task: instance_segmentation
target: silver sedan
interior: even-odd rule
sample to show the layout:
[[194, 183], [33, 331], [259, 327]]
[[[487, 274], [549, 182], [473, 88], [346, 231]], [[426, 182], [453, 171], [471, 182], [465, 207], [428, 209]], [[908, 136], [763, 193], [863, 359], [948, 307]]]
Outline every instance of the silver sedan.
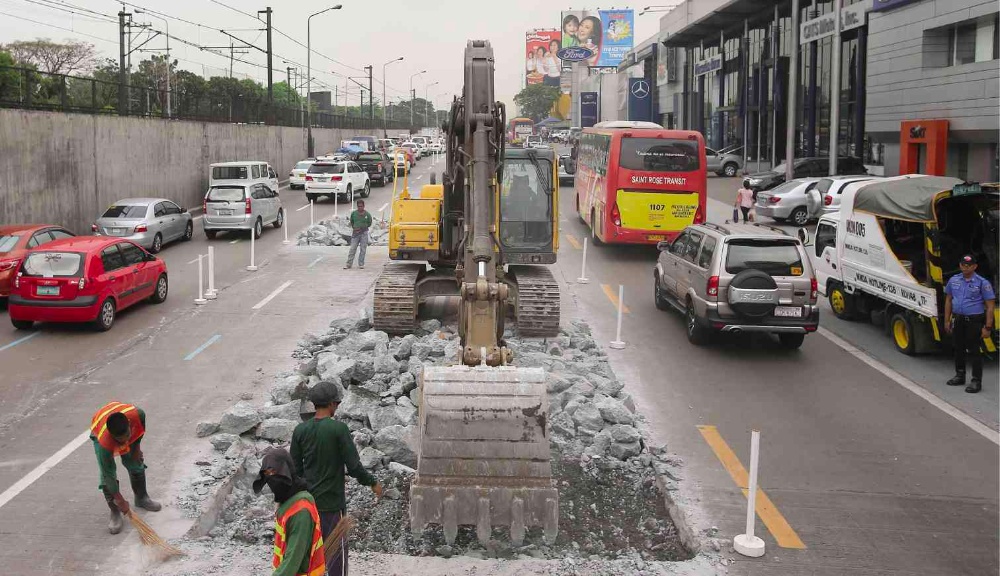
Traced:
[[95, 235], [113, 236], [130, 240], [155, 253], [159, 252], [164, 244], [176, 240], [191, 240], [193, 233], [193, 224], [191, 215], [186, 209], [167, 199], [161, 198], [130, 198], [115, 202], [102, 214], [92, 226], [92, 230]]

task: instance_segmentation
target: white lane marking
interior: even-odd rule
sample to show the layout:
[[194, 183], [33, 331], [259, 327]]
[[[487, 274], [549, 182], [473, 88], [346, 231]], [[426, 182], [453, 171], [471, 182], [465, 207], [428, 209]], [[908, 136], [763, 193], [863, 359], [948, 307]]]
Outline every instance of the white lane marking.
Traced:
[[239, 238], [237, 238], [229, 242], [231, 244], [235, 244], [240, 242], [242, 240]]
[[310, 204], [307, 204], [295, 210], [298, 212], [299, 211], [305, 210], [303, 209], [309, 208]]
[[35, 468], [11, 486], [0, 495], [0, 508], [8, 503], [42, 476], [57, 465], [74, 451], [87, 441], [90, 435], [90, 430], [88, 429], [73, 439], [66, 445]]
[[310, 264], [306, 267], [310, 269], [312, 268], [317, 264], [325, 258], [321, 256], [319, 257], [318, 257], [310, 263]]
[[39, 335], [41, 332], [35, 332], [0, 347], [0, 352], [1, 352], [14, 347], [18, 345]]
[[825, 328], [820, 327], [817, 332], [850, 354], [884, 375], [906, 389], [957, 420], [972, 430], [995, 444], [1000, 445], [1000, 434], [924, 388], [878, 360], [872, 357]]
[[294, 282], [290, 280], [284, 283], [263, 299], [255, 305], [254, 305], [252, 309], [257, 310], [261, 309], [280, 293], [291, 285]]
[[379, 210], [379, 212], [384, 212], [386, 208], [387, 208], [389, 204], [387, 203], [385, 203]]
[[193, 359], [210, 346], [222, 338], [220, 334], [216, 334], [211, 337], [204, 343], [196, 349], [187, 355], [184, 359], [185, 361], [189, 361]]

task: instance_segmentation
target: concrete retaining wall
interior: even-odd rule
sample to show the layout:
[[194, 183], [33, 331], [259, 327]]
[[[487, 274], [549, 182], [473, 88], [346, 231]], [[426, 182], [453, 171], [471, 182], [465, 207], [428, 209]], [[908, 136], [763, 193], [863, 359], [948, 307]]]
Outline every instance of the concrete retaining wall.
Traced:
[[[209, 163], [242, 160], [261, 160], [270, 163], [283, 181], [294, 163], [308, 155], [304, 132], [301, 128], [241, 125], [0, 109], [0, 224], [37, 222], [63, 225], [78, 233], [89, 233], [91, 224], [108, 205], [122, 198], [142, 196], [166, 197], [187, 208], [200, 208], [207, 187]], [[337, 129], [314, 129], [317, 154], [335, 150], [342, 139], [357, 135]]]

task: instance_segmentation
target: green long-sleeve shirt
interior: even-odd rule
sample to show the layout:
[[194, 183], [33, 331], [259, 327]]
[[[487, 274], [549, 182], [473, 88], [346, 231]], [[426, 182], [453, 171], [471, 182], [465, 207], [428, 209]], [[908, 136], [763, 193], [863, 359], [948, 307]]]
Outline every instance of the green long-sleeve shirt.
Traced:
[[[281, 564], [273, 571], [273, 576], [294, 576], [308, 572], [310, 558], [315, 524], [307, 510], [301, 510], [293, 515], [287, 522], [285, 528], [285, 536], [286, 546]], [[276, 516], [280, 518], [289, 508], [293, 504], [301, 500], [314, 500], [308, 492], [302, 491], [297, 493], [279, 506]]]
[[293, 433], [290, 449], [296, 475], [306, 480], [310, 492], [315, 498], [318, 510], [322, 512], [334, 512], [346, 510], [345, 491], [345, 470], [362, 485], [371, 486], [376, 485], [376, 479], [364, 469], [347, 425], [332, 418], [314, 418], [298, 425]]
[[[118, 493], [120, 489], [117, 477], [116, 465], [113, 453], [100, 445], [96, 437], [91, 435], [91, 439], [94, 445], [99, 469], [100, 480], [99, 489], [105, 489], [112, 494]], [[121, 456], [123, 466], [131, 473], [138, 473], [146, 470], [144, 463], [136, 459], [135, 455], [140, 448], [141, 438], [129, 446], [131, 451]], [[137, 406], [136, 411], [145, 429], [146, 425], [145, 412]]]

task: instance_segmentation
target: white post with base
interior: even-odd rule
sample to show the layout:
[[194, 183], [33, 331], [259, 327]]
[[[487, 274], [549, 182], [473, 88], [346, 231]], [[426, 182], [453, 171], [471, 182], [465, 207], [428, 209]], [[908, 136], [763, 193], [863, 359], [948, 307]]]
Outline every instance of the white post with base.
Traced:
[[199, 254], [198, 259], [198, 295], [194, 302], [197, 305], [203, 305], [207, 303], [207, 301], [203, 296], [203, 255]]
[[310, 211], [310, 227], [314, 225], [313, 208], [314, 201], [310, 199], [309, 203]]
[[584, 237], [583, 250], [583, 256], [581, 268], [581, 276], [577, 279], [577, 283], [581, 284], [585, 284], [589, 282], [589, 280], [586, 276], [586, 263], [587, 255], [588, 239]]
[[761, 538], [754, 536], [755, 514], [755, 507], [759, 454], [759, 442], [760, 434], [759, 430], [752, 430], [750, 469], [748, 499], [748, 506], [746, 520], [746, 533], [735, 536], [734, 541], [734, 549], [742, 555], [756, 558], [765, 554], [765, 543]]
[[617, 322], [616, 339], [609, 343], [610, 348], [618, 350], [624, 349], [626, 344], [621, 338], [622, 319], [623, 309], [623, 285], [619, 285], [618, 307]]
[[214, 276], [214, 246], [208, 246], [208, 288], [205, 293], [204, 297], [209, 300], [213, 300], [217, 298], [218, 292], [215, 287]]
[[246, 268], [246, 270], [253, 272], [259, 268], [255, 265], [255, 236], [256, 228], [251, 230], [250, 257], [250, 264]]
[[286, 218], [283, 212], [282, 216], [284, 220], [282, 223], [282, 227], [284, 230], [284, 237], [283, 244], [290, 244], [288, 237], [288, 223]]

